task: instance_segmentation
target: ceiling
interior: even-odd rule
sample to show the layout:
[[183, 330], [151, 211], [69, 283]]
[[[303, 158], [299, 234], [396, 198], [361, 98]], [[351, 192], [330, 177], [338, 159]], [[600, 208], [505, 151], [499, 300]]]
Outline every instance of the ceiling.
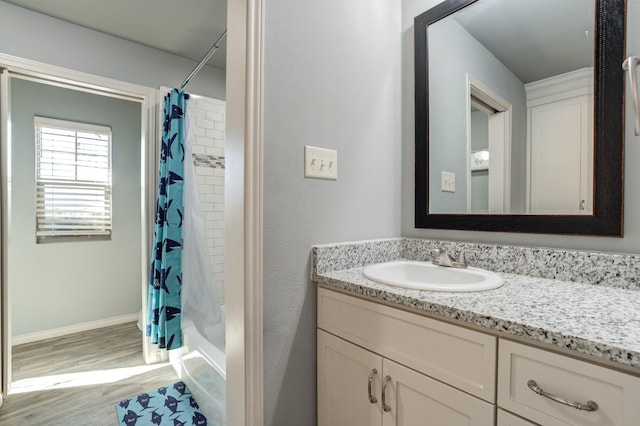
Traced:
[[[5, 0], [6, 2], [72, 23], [196, 61], [200, 61], [226, 28], [227, 0], [54, 0]], [[222, 69], [226, 68], [226, 43], [222, 43], [221, 47], [207, 63]]]
[[[483, 0], [456, 13], [454, 18], [525, 83], [580, 68], [593, 65], [594, 4], [593, 0]], [[226, 28], [226, 0], [4, 0], [10, 3], [66, 21], [199, 62]], [[216, 52], [207, 64], [226, 69], [226, 43], [222, 43], [221, 49]]]
[[458, 22], [523, 82], [527, 83], [581, 68], [593, 66], [595, 6], [593, 0], [483, 0], [465, 8], [453, 15]]

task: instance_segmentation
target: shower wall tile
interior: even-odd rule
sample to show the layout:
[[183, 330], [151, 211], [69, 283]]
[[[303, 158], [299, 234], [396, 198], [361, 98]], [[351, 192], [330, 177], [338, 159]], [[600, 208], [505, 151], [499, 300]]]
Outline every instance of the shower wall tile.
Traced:
[[198, 106], [198, 102], [193, 102], [193, 100], [190, 102], [189, 113], [192, 119], [194, 118], [199, 119], [204, 119], [205, 117], [205, 111], [204, 111]]
[[205, 228], [206, 243], [208, 247], [214, 274], [214, 283], [218, 292], [224, 303], [224, 181], [225, 154], [224, 150], [226, 107], [226, 102], [204, 97], [193, 97], [189, 105], [189, 113], [191, 129], [195, 136], [195, 143], [193, 149], [193, 157]]
[[214, 112], [212, 111], [207, 111], [205, 115], [205, 117], [207, 120], [216, 121], [220, 122], [224, 120], [223, 114]]
[[223, 149], [215, 147], [206, 147], [205, 152], [206, 155], [212, 157], [223, 156]]
[[205, 113], [209, 111], [213, 112], [215, 109], [215, 104], [212, 102], [207, 101], [212, 99], [208, 98], [199, 98], [204, 100], [205, 101], [201, 102], [200, 109], [200, 110]]
[[204, 119], [205, 118], [196, 118], [196, 126], [199, 127], [206, 129], [213, 129], [214, 127], [213, 121]]

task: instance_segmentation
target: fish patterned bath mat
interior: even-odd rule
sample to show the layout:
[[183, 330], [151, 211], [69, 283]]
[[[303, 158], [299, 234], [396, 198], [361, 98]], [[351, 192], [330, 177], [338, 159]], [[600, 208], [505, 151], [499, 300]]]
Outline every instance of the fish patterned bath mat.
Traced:
[[175, 426], [187, 425], [208, 426], [208, 422], [185, 383], [181, 381], [176, 383], [120, 402], [116, 407], [119, 425], [130, 426], [162, 426], [166, 425]]

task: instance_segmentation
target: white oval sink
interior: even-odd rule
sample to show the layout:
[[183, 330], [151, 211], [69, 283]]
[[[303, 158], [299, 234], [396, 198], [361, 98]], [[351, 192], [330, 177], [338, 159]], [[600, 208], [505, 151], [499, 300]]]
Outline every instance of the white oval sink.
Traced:
[[398, 287], [421, 290], [452, 292], [469, 292], [495, 289], [503, 285], [503, 278], [490, 271], [472, 267], [465, 269], [438, 266], [429, 262], [411, 261], [401, 260], [372, 265], [364, 268], [363, 275], [372, 281]]

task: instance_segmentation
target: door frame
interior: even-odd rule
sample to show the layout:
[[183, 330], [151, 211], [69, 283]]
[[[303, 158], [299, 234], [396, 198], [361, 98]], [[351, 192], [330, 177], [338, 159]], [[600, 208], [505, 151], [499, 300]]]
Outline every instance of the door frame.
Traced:
[[472, 96], [476, 98], [497, 112], [489, 116], [489, 149], [490, 153], [489, 164], [489, 213], [498, 214], [508, 214], [511, 210], [511, 162], [512, 140], [512, 104], [480, 80], [467, 73], [466, 78], [466, 113], [467, 135], [466, 177], [467, 185], [467, 212], [471, 212], [471, 166], [470, 161], [472, 149], [471, 144], [471, 110]]
[[262, 298], [263, 256], [262, 252], [263, 226], [263, 65], [264, 16], [263, 0], [228, 0], [227, 13], [227, 61], [226, 100], [227, 104], [225, 154], [225, 294], [226, 318], [227, 390], [227, 425], [232, 426], [258, 426], [264, 424], [263, 394], [263, 307]]
[[[141, 242], [142, 258], [141, 271], [142, 275], [141, 284], [143, 309], [146, 302], [145, 297], [149, 271], [150, 245], [153, 229], [153, 222], [150, 218], [155, 206], [155, 196], [157, 144], [149, 142], [156, 140], [156, 114], [158, 90], [134, 84], [51, 65], [0, 53], [0, 69], [3, 69], [0, 89], [0, 189], [1, 193], [0, 206], [0, 284], [1, 340], [0, 405], [10, 390], [11, 380], [11, 323], [8, 272], [8, 247], [10, 223], [10, 135], [6, 124], [10, 122], [10, 98], [9, 81], [10, 77], [31, 79], [56, 86], [79, 90], [100, 95], [126, 99], [140, 103], [141, 111], [141, 207]], [[143, 352], [146, 358], [147, 352], [153, 353], [143, 337]]]
[[8, 172], [7, 168], [9, 155], [8, 150], [8, 129], [4, 124], [8, 122], [9, 100], [8, 90], [9, 82], [8, 72], [4, 69], [0, 69], [0, 408], [10, 388], [11, 370], [11, 349], [10, 345], [11, 337], [8, 285], [8, 270], [6, 266], [8, 241], [3, 230], [8, 228], [7, 202], [9, 198], [7, 192]]

